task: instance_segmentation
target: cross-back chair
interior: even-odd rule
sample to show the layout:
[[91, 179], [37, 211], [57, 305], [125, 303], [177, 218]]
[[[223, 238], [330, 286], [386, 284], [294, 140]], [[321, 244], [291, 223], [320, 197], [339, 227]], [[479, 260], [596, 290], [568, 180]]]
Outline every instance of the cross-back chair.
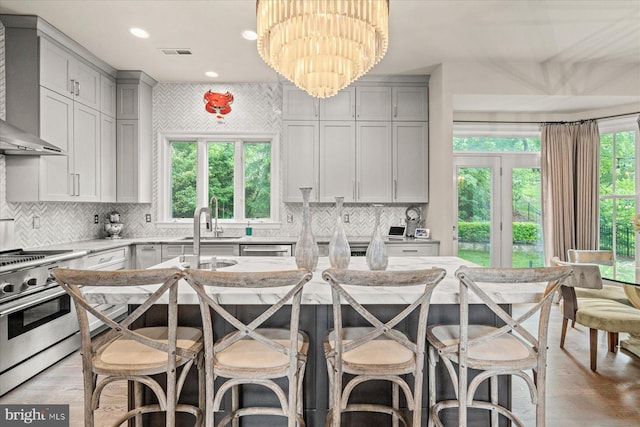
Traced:
[[[536, 406], [536, 426], [543, 426], [545, 421], [545, 389], [548, 321], [553, 297], [559, 286], [571, 273], [571, 267], [552, 267], [527, 269], [513, 268], [480, 268], [462, 267], [456, 272], [460, 289], [460, 323], [453, 325], [433, 325], [428, 327], [430, 392], [431, 422], [442, 427], [440, 412], [448, 408], [457, 408], [459, 426], [467, 426], [467, 408], [477, 408], [490, 410], [491, 425], [497, 426], [500, 413], [518, 426], [524, 426], [521, 420], [507, 408], [498, 402], [498, 375], [514, 375], [524, 379], [529, 388], [531, 399]], [[515, 318], [501, 307], [482, 287], [485, 282], [507, 287], [528, 286], [539, 282], [552, 282], [540, 300], [519, 317]], [[452, 381], [457, 399], [435, 402], [435, 366], [439, 355]], [[505, 326], [481, 325], [469, 324], [469, 306], [478, 303], [483, 304], [503, 322]], [[475, 400], [476, 390], [487, 379], [490, 383], [490, 401]], [[528, 332], [523, 323], [536, 314], [540, 314], [536, 333]], [[469, 381], [468, 369], [481, 371]], [[458, 365], [457, 371], [454, 364]]]
[[[323, 343], [329, 378], [330, 404], [326, 425], [339, 426], [344, 412], [376, 412], [391, 415], [394, 426], [400, 421], [406, 426], [421, 426], [423, 375], [426, 325], [431, 295], [435, 287], [446, 276], [446, 270], [439, 268], [411, 271], [365, 271], [330, 269], [323, 271], [323, 279], [328, 282], [332, 290], [334, 328], [328, 331], [324, 338]], [[413, 301], [408, 302], [401, 312], [388, 321], [381, 320], [363, 304], [359, 302], [355, 294], [360, 287], [402, 287], [422, 286], [421, 290]], [[349, 403], [351, 396], [357, 386], [366, 381], [389, 381], [392, 385], [392, 406], [370, 403]], [[344, 325], [343, 310], [346, 306], [352, 308], [368, 326], [352, 327]], [[414, 340], [398, 328], [414, 312], [419, 312], [417, 327]], [[399, 406], [399, 390], [403, 391], [408, 409], [412, 411], [412, 420], [408, 419]], [[413, 389], [402, 376], [408, 374], [413, 377]], [[349, 374], [354, 377], [344, 382], [343, 374]]]
[[[250, 415], [274, 415], [287, 417], [287, 426], [304, 426], [302, 392], [303, 380], [309, 346], [309, 336], [299, 329], [300, 308], [303, 286], [312, 278], [312, 273], [305, 270], [298, 270], [263, 272], [226, 272], [186, 269], [187, 280], [196, 291], [199, 297], [205, 338], [206, 399], [207, 403], [206, 426], [214, 426], [214, 412], [220, 411], [222, 400], [227, 391], [231, 391], [231, 408], [228, 414], [219, 421], [218, 427], [232, 422], [235, 427], [240, 417]], [[240, 319], [226, 309], [216, 298], [216, 288], [237, 288], [250, 289], [256, 292], [266, 288], [284, 288], [277, 300], [259, 315], [250, 321]], [[255, 406], [251, 407], [240, 407], [240, 386], [246, 384], [256, 384], [271, 390], [278, 399], [280, 407]], [[272, 317], [287, 305], [291, 305], [291, 313], [288, 319], [288, 328], [263, 327]], [[234, 330], [214, 342], [212, 319], [210, 308]], [[274, 381], [279, 378], [286, 378], [288, 386], [287, 392]], [[214, 380], [224, 378], [224, 382], [214, 393]]]
[[[94, 426], [94, 412], [99, 406], [100, 396], [106, 386], [115, 381], [129, 381], [133, 383], [135, 405], [113, 424], [118, 425], [134, 417], [137, 426], [142, 424], [142, 415], [154, 412], [164, 412], [166, 427], [176, 426], [176, 412], [187, 412], [195, 417], [194, 425], [200, 425], [202, 421], [204, 371], [200, 368], [200, 407], [177, 403], [187, 375], [193, 365], [201, 367], [203, 346], [202, 331], [197, 328], [177, 326], [178, 306], [177, 302], [178, 284], [183, 274], [177, 269], [123, 270], [117, 271], [99, 271], [64, 269], [54, 269], [53, 274], [59, 284], [74, 300], [80, 329], [82, 362], [84, 383], [84, 426]], [[95, 308], [82, 292], [87, 289], [97, 287], [120, 287], [141, 285], [158, 285], [149, 291], [148, 297], [134, 310], [120, 321], [113, 320]], [[134, 323], [155, 304], [167, 304], [167, 326], [134, 328]], [[89, 313], [100, 320], [109, 328], [105, 332], [92, 339], [89, 327]], [[143, 386], [152, 391], [159, 403], [143, 404]], [[163, 381], [151, 376], [166, 374], [166, 387]]]
[[[599, 298], [613, 300], [630, 306], [632, 305], [627, 296], [622, 286], [603, 284], [598, 288], [575, 287], [575, 293], [577, 298]], [[615, 257], [613, 251], [607, 250], [581, 250], [569, 249], [567, 252], [567, 261], [570, 263], [584, 263], [612, 265]], [[575, 321], [572, 321], [572, 327], [575, 327]]]

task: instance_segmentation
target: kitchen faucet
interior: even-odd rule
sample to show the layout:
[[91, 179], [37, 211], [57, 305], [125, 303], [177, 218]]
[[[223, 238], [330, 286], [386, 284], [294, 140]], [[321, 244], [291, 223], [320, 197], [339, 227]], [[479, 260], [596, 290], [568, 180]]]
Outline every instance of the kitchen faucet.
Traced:
[[[209, 204], [210, 208], [214, 215], [214, 226], [213, 230], [215, 238], [216, 237], [220, 237], [220, 236], [223, 232], [222, 227], [218, 228], [218, 200], [216, 196], [212, 196], [210, 199]], [[214, 205], [214, 201], [215, 203], [215, 208]]]
[[[211, 209], [207, 207], [202, 207], [197, 209], [194, 217], [194, 229], [193, 248], [193, 252], [197, 259], [196, 264], [193, 268], [200, 268], [200, 255], [201, 251], [200, 236], [200, 219], [203, 212], [205, 215], [205, 222], [207, 230], [211, 230]], [[217, 220], [217, 213], [216, 218]]]

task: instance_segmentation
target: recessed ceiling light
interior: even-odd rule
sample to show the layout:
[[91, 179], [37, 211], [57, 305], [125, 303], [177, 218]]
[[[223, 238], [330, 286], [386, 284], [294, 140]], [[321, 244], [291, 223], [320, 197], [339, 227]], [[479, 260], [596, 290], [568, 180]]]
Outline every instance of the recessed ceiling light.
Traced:
[[131, 28], [130, 31], [134, 36], [141, 38], [147, 38], [149, 37], [149, 33], [146, 31], [142, 29], [138, 28]]
[[242, 37], [248, 40], [252, 41], [257, 40], [257, 36], [256, 32], [250, 30], [246, 30], [242, 32]]
[[205, 74], [206, 76], [211, 77], [213, 78], [218, 77], [218, 73], [217, 73], [213, 71], [207, 71]]

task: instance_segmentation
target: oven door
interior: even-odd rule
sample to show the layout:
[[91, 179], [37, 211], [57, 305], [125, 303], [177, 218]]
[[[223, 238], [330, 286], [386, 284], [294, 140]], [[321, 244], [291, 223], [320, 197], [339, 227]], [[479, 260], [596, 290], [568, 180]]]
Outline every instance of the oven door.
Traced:
[[58, 286], [3, 304], [0, 308], [0, 373], [26, 360], [41, 351], [63, 340], [76, 333], [79, 329], [74, 306], [68, 294]]

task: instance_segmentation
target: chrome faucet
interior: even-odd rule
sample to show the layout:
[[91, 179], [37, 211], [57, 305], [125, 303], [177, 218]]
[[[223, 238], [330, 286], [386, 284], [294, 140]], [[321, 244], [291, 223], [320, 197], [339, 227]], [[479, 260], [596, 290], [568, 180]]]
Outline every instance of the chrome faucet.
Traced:
[[200, 268], [200, 255], [201, 251], [200, 236], [200, 219], [203, 212], [205, 215], [205, 222], [207, 230], [211, 230], [211, 212], [210, 208], [206, 207], [202, 207], [197, 209], [194, 216], [194, 229], [193, 248], [193, 252], [197, 259], [196, 264], [193, 268]]
[[[222, 227], [218, 228], [218, 200], [216, 196], [212, 196], [210, 199], [209, 204], [210, 208], [214, 215], [214, 223], [213, 232], [215, 237], [220, 237], [220, 236], [223, 232]], [[215, 201], [215, 206], [214, 204]]]

